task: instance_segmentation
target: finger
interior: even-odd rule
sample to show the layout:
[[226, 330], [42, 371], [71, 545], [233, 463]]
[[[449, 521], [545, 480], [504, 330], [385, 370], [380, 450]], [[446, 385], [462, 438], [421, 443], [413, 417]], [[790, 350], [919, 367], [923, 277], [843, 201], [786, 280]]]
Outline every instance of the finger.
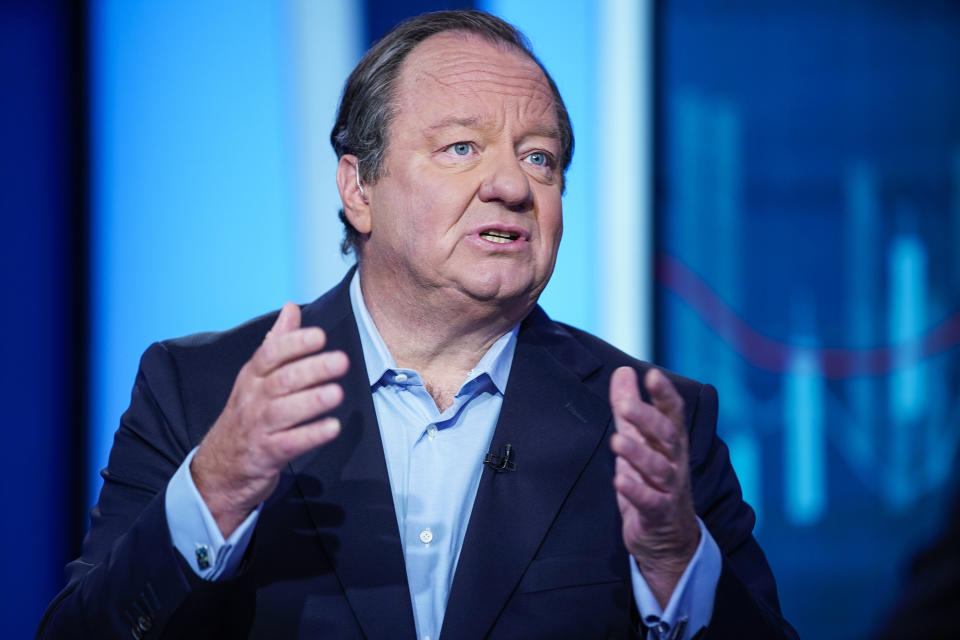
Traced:
[[272, 397], [278, 397], [289, 394], [334, 380], [344, 375], [349, 367], [349, 359], [343, 351], [329, 351], [301, 358], [287, 363], [271, 372], [265, 379], [265, 392]]
[[678, 481], [678, 474], [677, 467], [661, 452], [656, 450], [647, 444], [618, 433], [611, 438], [611, 449], [617, 456], [634, 469], [641, 475], [645, 483], [662, 492], [672, 492], [677, 489]]
[[684, 402], [674, 386], [660, 370], [650, 369], [645, 377], [644, 384], [650, 395], [654, 407], [669, 418], [672, 423], [683, 432], [685, 428]]
[[638, 403], [643, 403], [639, 393], [637, 374], [632, 367], [624, 366], [614, 370], [610, 381], [609, 400], [615, 414], [619, 410], [622, 414]]
[[331, 417], [294, 427], [271, 434], [269, 440], [273, 456], [278, 463], [283, 464], [311, 450], [328, 443], [339, 435], [341, 428], [340, 421], [336, 418]]
[[[635, 407], [629, 415], [629, 422], [640, 436], [643, 441], [672, 460], [676, 460], [682, 454], [682, 432], [670, 420], [667, 416], [651, 405], [644, 403]], [[623, 432], [629, 435], [630, 429]]]
[[301, 329], [296, 329], [290, 332], [270, 335], [256, 351], [251, 361], [254, 373], [259, 376], [265, 376], [284, 364], [321, 350], [326, 344], [326, 334], [318, 327], [309, 327]]
[[614, 486], [617, 492], [642, 514], [645, 519], [650, 518], [657, 519], [668, 511], [672, 499], [670, 495], [659, 491], [644, 482], [640, 474], [621, 458], [617, 458], [616, 465], [616, 472], [614, 478]]
[[630, 367], [625, 366], [615, 370], [611, 377], [609, 395], [610, 402], [616, 428], [619, 432], [628, 433], [635, 437], [641, 437], [635, 427], [636, 423], [644, 419], [643, 407], [646, 406], [639, 394], [636, 372]]
[[683, 452], [676, 428], [667, 417], [655, 407], [643, 401], [638, 389], [636, 372], [631, 367], [620, 367], [612, 374], [610, 386], [610, 401], [617, 431], [648, 443], [673, 460]]
[[289, 428], [313, 419], [339, 406], [343, 399], [343, 389], [338, 383], [330, 383], [304, 390], [271, 400], [263, 410], [262, 419], [262, 426], [268, 431], [273, 432]]
[[619, 431], [628, 435], [637, 435], [642, 439], [651, 439], [653, 444], [667, 453], [671, 451], [676, 440], [677, 429], [667, 417], [656, 408], [644, 402], [640, 401], [614, 410], [615, 418], [619, 419], [617, 425]]

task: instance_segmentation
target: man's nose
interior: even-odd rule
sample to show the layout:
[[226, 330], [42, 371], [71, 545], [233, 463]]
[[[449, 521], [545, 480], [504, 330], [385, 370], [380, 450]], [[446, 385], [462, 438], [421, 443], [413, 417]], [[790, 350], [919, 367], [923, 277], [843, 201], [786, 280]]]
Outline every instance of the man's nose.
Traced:
[[489, 158], [488, 172], [480, 188], [478, 195], [482, 202], [500, 202], [512, 211], [519, 212], [524, 212], [532, 209], [533, 199], [530, 178], [520, 165], [520, 161], [512, 151], [508, 154], [504, 152], [493, 158]]

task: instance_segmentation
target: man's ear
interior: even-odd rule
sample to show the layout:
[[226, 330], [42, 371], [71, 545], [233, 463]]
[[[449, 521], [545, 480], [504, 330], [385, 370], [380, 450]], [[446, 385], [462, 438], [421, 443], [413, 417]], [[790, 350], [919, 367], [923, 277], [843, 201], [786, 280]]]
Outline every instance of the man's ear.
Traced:
[[337, 171], [337, 184], [345, 215], [349, 221], [359, 233], [364, 234], [370, 233], [371, 227], [370, 205], [367, 196], [364, 191], [359, 173], [359, 164], [356, 156], [345, 154], [339, 160]]

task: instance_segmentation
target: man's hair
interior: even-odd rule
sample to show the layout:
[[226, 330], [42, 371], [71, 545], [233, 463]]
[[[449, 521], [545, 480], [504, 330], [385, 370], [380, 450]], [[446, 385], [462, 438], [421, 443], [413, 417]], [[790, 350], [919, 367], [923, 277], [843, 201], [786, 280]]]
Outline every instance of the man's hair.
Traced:
[[[517, 28], [495, 16], [478, 10], [460, 10], [428, 13], [405, 20], [376, 42], [355, 67], [345, 84], [336, 120], [330, 138], [338, 159], [346, 153], [357, 157], [360, 177], [371, 185], [385, 175], [384, 160], [387, 151], [389, 126], [396, 114], [395, 102], [398, 78], [404, 60], [417, 45], [431, 36], [444, 32], [458, 31], [477, 35], [494, 44], [505, 44], [528, 56], [543, 72], [553, 94], [560, 136], [560, 165], [563, 176], [571, 161], [574, 144], [572, 126], [565, 106], [553, 79], [533, 53], [528, 39]], [[360, 258], [360, 233], [351, 225], [342, 208], [338, 214], [346, 229], [340, 249], [346, 254], [353, 250]]]

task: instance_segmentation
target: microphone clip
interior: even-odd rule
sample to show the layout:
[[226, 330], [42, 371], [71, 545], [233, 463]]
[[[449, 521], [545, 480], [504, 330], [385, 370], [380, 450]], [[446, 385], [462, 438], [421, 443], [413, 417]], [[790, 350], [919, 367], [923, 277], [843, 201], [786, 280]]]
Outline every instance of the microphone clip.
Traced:
[[511, 472], [516, 470], [516, 465], [513, 459], [513, 454], [512, 445], [508, 443], [505, 445], [502, 456], [498, 456], [491, 451], [486, 454], [483, 464], [497, 473]]

